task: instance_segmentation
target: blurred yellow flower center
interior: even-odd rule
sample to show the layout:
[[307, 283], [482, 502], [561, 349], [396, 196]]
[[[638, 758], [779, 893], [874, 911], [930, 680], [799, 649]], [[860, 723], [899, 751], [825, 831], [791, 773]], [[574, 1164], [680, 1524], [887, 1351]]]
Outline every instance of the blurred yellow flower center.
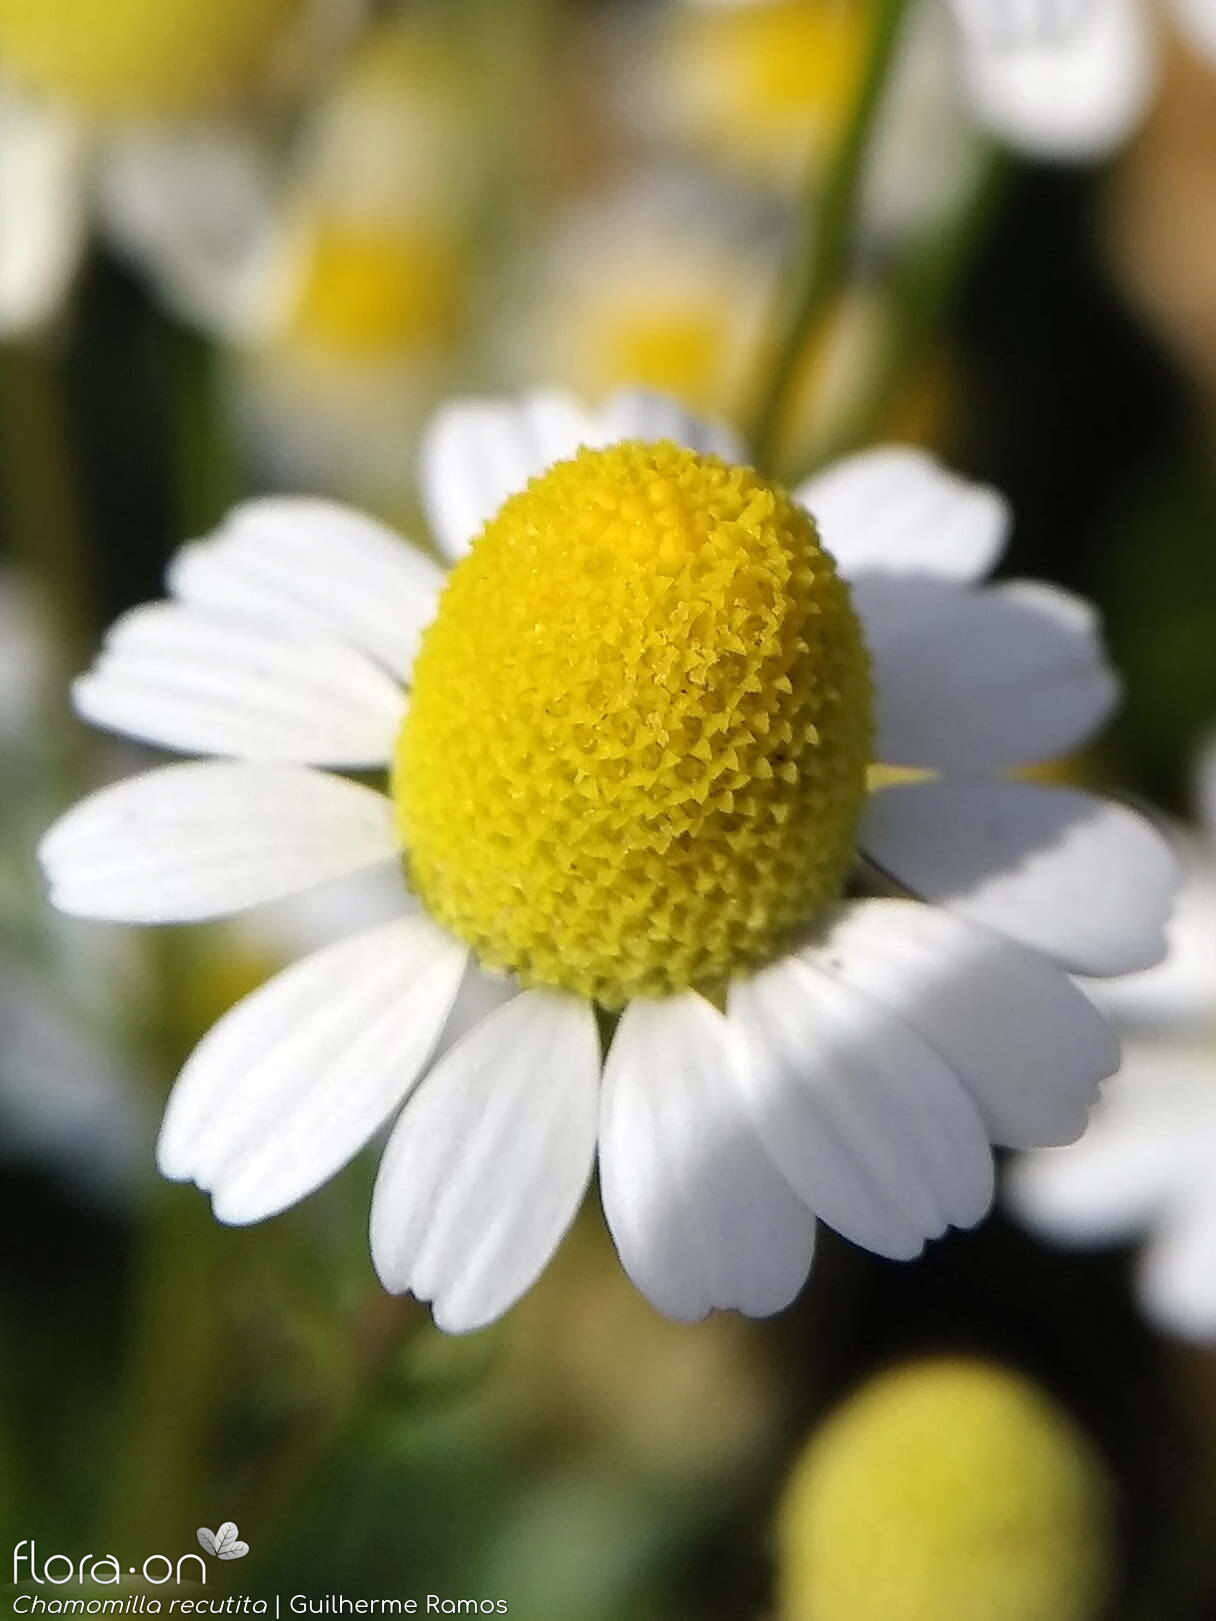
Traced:
[[81, 0], [0, 0], [0, 67], [9, 76], [38, 91], [65, 98], [87, 112], [106, 116], [159, 117], [194, 113], [239, 95], [265, 66], [284, 29], [296, 19], [305, 0]]
[[867, 8], [856, 0], [765, 0], [741, 5], [686, 4], [676, 8], [669, 54], [672, 88], [696, 134], [724, 155], [786, 173], [797, 173], [809, 149], [817, 153], [833, 138], [851, 102], [867, 44]]
[[811, 1441], [785, 1494], [778, 1525], [779, 1621], [1096, 1621], [1103, 1601], [1111, 1554], [1107, 1481], [1099, 1461], [1067, 1416], [1024, 1379], [1002, 1369], [977, 1362], [942, 1360], [903, 1368], [876, 1380], [831, 1417]]
[[394, 786], [413, 885], [434, 916], [473, 946], [483, 963], [617, 1007], [632, 997], [720, 987], [733, 971], [769, 960], [792, 930], [840, 893], [865, 790], [870, 738], [869, 662], [848, 594], [806, 513], [755, 473], [669, 444], [628, 442], [560, 462], [507, 501], [453, 572], [416, 663], [412, 698], [395, 759]]
[[438, 229], [336, 220], [317, 223], [311, 235], [285, 340], [357, 361], [390, 359], [441, 343], [452, 336], [459, 317], [461, 274], [456, 246]]
[[580, 364], [581, 392], [594, 398], [625, 384], [644, 385], [680, 399], [693, 409], [716, 410], [725, 406], [723, 380], [728, 370], [729, 310], [723, 306], [693, 307], [684, 299], [677, 305], [665, 304], [660, 298], [644, 297], [636, 303], [606, 298], [588, 311]]

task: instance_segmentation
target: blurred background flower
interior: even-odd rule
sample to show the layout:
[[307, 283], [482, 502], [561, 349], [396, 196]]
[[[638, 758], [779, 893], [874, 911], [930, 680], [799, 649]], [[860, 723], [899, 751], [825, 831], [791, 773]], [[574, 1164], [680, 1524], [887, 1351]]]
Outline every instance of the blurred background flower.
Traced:
[[1090, 1621], [1101, 1613], [1111, 1578], [1109, 1487], [1103, 1467], [1081, 1431], [1031, 1383], [993, 1364], [942, 1360], [909, 1365], [880, 1376], [833, 1413], [811, 1440], [786, 1488], [778, 1518], [779, 1613], [787, 1621], [933, 1621], [942, 1616], [984, 1617], [986, 1621]]
[[1157, 968], [1113, 983], [1107, 995], [1095, 984], [1087, 988], [1123, 1030], [1124, 1056], [1119, 1074], [1110, 1081], [1085, 1137], [1070, 1149], [1047, 1150], [1026, 1158], [1009, 1177], [1011, 1206], [1028, 1225], [1058, 1242], [1086, 1245], [1125, 1242], [1147, 1233], [1150, 1240], [1140, 1263], [1138, 1290], [1146, 1311], [1167, 1331], [1199, 1339], [1216, 1339], [1216, 1213], [1212, 1169], [1216, 1152], [1216, 755], [1210, 743], [1199, 765], [1196, 799], [1201, 822], [1197, 830], [1179, 834], [1187, 878], [1171, 926], [1170, 956]]

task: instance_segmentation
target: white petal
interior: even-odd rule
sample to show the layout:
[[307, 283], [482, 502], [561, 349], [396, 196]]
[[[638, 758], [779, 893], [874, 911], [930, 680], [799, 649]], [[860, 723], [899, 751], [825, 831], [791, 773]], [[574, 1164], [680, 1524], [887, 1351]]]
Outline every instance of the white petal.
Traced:
[[67, 812], [45, 836], [38, 852], [57, 908], [76, 915], [125, 922], [193, 921], [216, 917], [309, 888], [326, 880], [388, 859], [399, 847], [391, 802], [384, 795], [346, 780], [295, 766], [192, 762], [164, 767], [102, 789]]
[[1172, 828], [1172, 842], [1181, 862], [1181, 885], [1166, 931], [1168, 950], [1164, 960], [1147, 971], [1110, 980], [1084, 981], [1085, 992], [1121, 1029], [1138, 1028], [1172, 1034], [1204, 1029], [1212, 1024], [1216, 1001], [1216, 855], [1208, 841], [1200, 841], [1178, 828]]
[[1033, 1231], [1078, 1246], [1127, 1240], [1158, 1220], [1176, 1202], [1209, 1185], [1216, 1144], [1216, 1061], [1204, 1046], [1126, 1043], [1119, 1072], [1104, 1086], [1101, 1102], [1085, 1135], [1076, 1144], [1021, 1156], [1010, 1168], [1005, 1183], [1006, 1204]]
[[1007, 49], [1034, 44], [1046, 45], [1063, 41], [1085, 21], [1094, 7], [1106, 4], [1109, 0], [953, 0], [954, 9], [962, 27], [978, 43]]
[[1130, 135], [1143, 115], [1158, 82], [1159, 56], [1151, 10], [1142, 0], [1104, 0], [1089, 7], [1078, 25], [1063, 38], [1011, 46], [985, 44], [974, 38], [964, 58], [966, 85], [975, 115], [992, 133], [1030, 156], [1068, 161], [1095, 159], [1108, 155]]
[[473, 398], [449, 402], [434, 415], [423, 435], [420, 456], [420, 477], [423, 501], [436, 541], [446, 557], [456, 561], [508, 497], [524, 488], [530, 479], [595, 440], [594, 425], [572, 397], [558, 389], [538, 390], [509, 399]]
[[1090, 736], [1106, 719], [1118, 695], [1118, 684], [1102, 653], [1096, 613], [1078, 598], [1047, 584], [1019, 582], [971, 592], [942, 586], [937, 607], [904, 635], [889, 623], [882, 637], [869, 637], [875, 672], [876, 758], [889, 764], [986, 773], [1060, 755]]
[[210, 1190], [218, 1219], [235, 1225], [261, 1220], [295, 1203], [336, 1173], [365, 1144], [409, 1092], [432, 1051], [455, 999], [467, 950], [418, 913], [332, 945], [284, 971], [233, 1008], [202, 1041], [182, 1071], [170, 1099], [157, 1151], [162, 1174]]
[[443, 1058], [453, 1047], [494, 1012], [520, 995], [519, 983], [511, 976], [490, 973], [482, 969], [471, 955], [453, 1008], [436, 1051], [436, 1061]]
[[1200, 751], [1196, 767], [1194, 793], [1199, 822], [1212, 841], [1216, 844], [1216, 737], [1209, 737]]
[[889, 1257], [910, 1258], [949, 1225], [972, 1226], [991, 1204], [993, 1178], [991, 1153], [974, 1103], [941, 1056], [883, 1006], [810, 961], [788, 956], [756, 975], [731, 984], [728, 1016], [745, 1056], [745, 1094], [750, 1115], [766, 1147], [799, 1195], [825, 1222], [855, 1242]]
[[108, 633], [99, 661], [72, 688], [78, 712], [95, 723], [182, 752], [352, 767], [383, 765], [389, 760], [405, 714], [405, 693], [382, 668], [352, 647], [295, 633], [281, 633], [172, 602], [139, 607], [120, 618]]
[[699, 419], [669, 397], [644, 389], [624, 389], [612, 395], [597, 413], [595, 444], [607, 445], [624, 440], [651, 442], [667, 440], [697, 452], [711, 454], [732, 465], [742, 465], [748, 461], [748, 453], [739, 436], [724, 423]]
[[601, 1120], [600, 1181], [605, 1214], [625, 1268], [636, 1285], [661, 1312], [680, 1320], [697, 1320], [715, 1307], [734, 1308], [753, 1316], [769, 1315], [789, 1304], [804, 1283], [812, 1260], [814, 1223], [766, 1154], [743, 1108], [728, 1027], [722, 1016], [700, 997], [690, 993], [659, 1001], [635, 1001], [625, 1010], [613, 1039], [605, 1069]]
[[437, 1065], [396, 1125], [384, 1155], [373, 1198], [371, 1233], [373, 1261], [386, 1288], [432, 1300], [436, 1324], [454, 1334], [484, 1326], [507, 1310], [538, 1278], [574, 1217], [588, 1185], [594, 1158], [600, 1053], [598, 1035], [590, 1003], [558, 992], [527, 990], [484, 1020]]
[[1045, 960], [984, 928], [917, 902], [867, 899], [844, 906], [809, 955], [887, 1007], [939, 1052], [970, 1092], [992, 1143], [1021, 1148], [1070, 1142], [1083, 1131], [1101, 1080], [1116, 1070], [1119, 1048], [1107, 1023], [1069, 978]]
[[822, 542], [837, 562], [843, 575], [851, 581], [869, 573], [897, 576], [902, 586], [910, 574], [965, 584], [984, 576], [995, 566], [1006, 544], [1011, 518], [1007, 503], [994, 489], [971, 483], [949, 472], [924, 451], [904, 446], [885, 446], [849, 457], [800, 485], [794, 495], [816, 520]]
[[859, 839], [867, 854], [912, 893], [990, 927], [1052, 957], [1071, 972], [1103, 976], [1140, 970], [1160, 960], [1165, 948], [1164, 929], [1176, 890], [1178, 869], [1167, 844], [1147, 820], [1122, 805], [1074, 791], [1013, 782], [954, 781], [887, 788], [871, 796]]
[[1216, 1340], [1216, 1200], [1209, 1194], [1174, 1213], [1143, 1257], [1139, 1273], [1140, 1293], [1147, 1315], [1164, 1329], [1196, 1341]]
[[87, 141], [83, 127], [57, 107], [5, 91], [0, 93], [0, 334], [25, 333], [42, 326], [58, 312], [83, 252], [86, 227]]
[[1191, 46], [1211, 61], [1216, 62], [1216, 9], [1211, 0], [1174, 0], [1174, 9], [1178, 26]]
[[173, 594], [193, 606], [224, 616], [345, 641], [373, 657], [399, 678], [408, 678], [421, 632], [433, 618], [444, 575], [437, 565], [392, 531], [356, 511], [320, 499], [279, 497], [247, 502], [234, 509], [214, 536], [181, 549], [167, 575]]
[[99, 206], [109, 238], [126, 255], [152, 272], [156, 289], [183, 317], [232, 338], [246, 337], [253, 291], [271, 245], [276, 181], [265, 135], [241, 124], [177, 123], [119, 129], [110, 134], [104, 161], [98, 172]]

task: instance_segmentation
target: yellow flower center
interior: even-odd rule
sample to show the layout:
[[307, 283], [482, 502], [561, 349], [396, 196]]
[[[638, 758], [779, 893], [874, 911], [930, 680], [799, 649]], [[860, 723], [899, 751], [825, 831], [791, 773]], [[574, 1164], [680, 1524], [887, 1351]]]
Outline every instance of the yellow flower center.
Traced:
[[443, 229], [335, 219], [317, 221], [312, 229], [284, 341], [358, 362], [392, 359], [442, 345], [458, 328], [463, 274], [456, 242]]
[[101, 0], [0, 0], [0, 69], [32, 89], [68, 99], [86, 111], [107, 117], [189, 115], [239, 95], [263, 68], [282, 32], [297, 16], [305, 0]]
[[819, 154], [835, 136], [852, 98], [865, 52], [867, 8], [856, 0], [768, 0], [759, 4], [731, 5], [686, 4], [674, 9], [668, 56], [671, 88], [693, 127], [689, 131], [723, 156], [781, 174], [799, 174], [808, 152]]
[[849, 597], [804, 510], [755, 473], [672, 445], [627, 442], [558, 463], [505, 503], [452, 574], [417, 660], [411, 705], [398, 743], [393, 783], [413, 886], [427, 907], [489, 966], [592, 997], [606, 1006], [692, 987], [714, 992], [737, 970], [769, 960], [791, 930], [840, 893], [866, 784], [870, 731], [869, 661]]
[[661, 296], [645, 296], [654, 289], [644, 289], [642, 298], [632, 301], [627, 295], [594, 301], [586, 312], [580, 356], [580, 392], [594, 398], [625, 384], [644, 385], [677, 398], [696, 410], [718, 410], [733, 402], [725, 399], [730, 327], [728, 308], [706, 301], [699, 308], [682, 299], [678, 304], [664, 302]]

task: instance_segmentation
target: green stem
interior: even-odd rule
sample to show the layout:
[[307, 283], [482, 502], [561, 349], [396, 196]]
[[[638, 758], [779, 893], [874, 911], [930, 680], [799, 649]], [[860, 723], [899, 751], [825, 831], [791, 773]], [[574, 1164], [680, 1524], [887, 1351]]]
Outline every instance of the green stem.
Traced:
[[371, 1410], [390, 1377], [400, 1351], [429, 1320], [427, 1310], [413, 1297], [393, 1297], [376, 1287], [351, 1317], [348, 1356], [341, 1381], [322, 1406], [292, 1430], [257, 1470], [243, 1502], [238, 1523], [251, 1526], [261, 1558], [273, 1554], [293, 1510], [315, 1483], [320, 1469]]
[[953, 303], [988, 235], [991, 223], [1007, 193], [1014, 167], [1006, 155], [992, 146], [983, 153], [975, 182], [944, 226], [912, 251], [894, 273], [883, 308], [883, 328], [875, 361], [842, 420], [816, 449], [815, 463], [820, 466], [863, 447], [877, 436], [904, 382], [916, 366]]
[[498, 329], [501, 287], [490, 269], [508, 262], [519, 240], [536, 236], [537, 224], [555, 190], [553, 171], [565, 150], [551, 95], [563, 23], [564, 0], [463, 0], [448, 7], [446, 14], [465, 67], [476, 121], [481, 170], [469, 225], [478, 247], [477, 260], [486, 270], [475, 292], [471, 332], [461, 381], [465, 387], [483, 387], [496, 371], [494, 332]]
[[802, 231], [788, 297], [788, 307], [753, 425], [752, 444], [758, 465], [765, 467], [772, 457], [783, 408], [813, 333], [829, 316], [848, 269], [870, 148], [887, 81], [896, 57], [909, 0], [874, 0], [874, 20], [871, 40], [857, 95], [824, 178], [816, 174], [806, 192]]
[[92, 652], [97, 629], [95, 582], [87, 547], [57, 351], [46, 340], [7, 344], [0, 349], [0, 474], [4, 486], [5, 508], [14, 555], [42, 601], [66, 688], [66, 679], [78, 673]]
[[[199, 1502], [199, 1484], [204, 1475], [215, 1399], [220, 1387], [224, 1324], [221, 1303], [222, 1234], [205, 1202], [193, 1192], [157, 1181], [150, 1192], [139, 1234], [125, 1391], [120, 1408], [106, 1530], [113, 1544], [131, 1553], [176, 1546], [184, 1525], [192, 1528], [205, 1505]], [[188, 943], [178, 930], [151, 930], [145, 940], [153, 1016], [140, 1032], [154, 1077], [167, 1088], [198, 1032], [183, 1028], [176, 1012], [186, 1000], [191, 963]]]
[[177, 539], [190, 539], [213, 529], [237, 500], [243, 484], [239, 453], [231, 432], [226, 407], [227, 392], [221, 370], [224, 358], [210, 341], [186, 329], [166, 328], [166, 338], [175, 372], [173, 395], [175, 414], [173, 445]]

